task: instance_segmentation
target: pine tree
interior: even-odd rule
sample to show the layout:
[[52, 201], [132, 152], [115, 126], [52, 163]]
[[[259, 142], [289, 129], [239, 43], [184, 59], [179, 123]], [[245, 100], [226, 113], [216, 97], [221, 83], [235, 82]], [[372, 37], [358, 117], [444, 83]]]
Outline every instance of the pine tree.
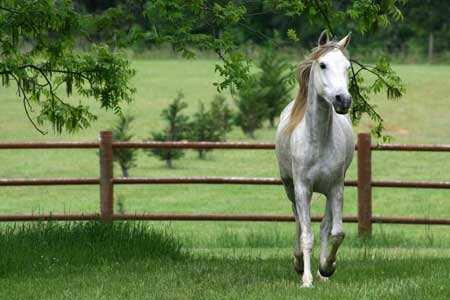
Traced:
[[[114, 149], [113, 154], [113, 159], [120, 165], [123, 177], [129, 177], [129, 170], [130, 169], [136, 166], [137, 153], [137, 149], [131, 148], [124, 148], [120, 149]], [[121, 115], [112, 129], [113, 139], [120, 141], [129, 141], [134, 137], [130, 132], [131, 128], [131, 124], [135, 118], [130, 115]]]
[[217, 131], [219, 131], [219, 135], [225, 139], [227, 133], [231, 131], [233, 123], [232, 120], [233, 115], [231, 111], [226, 102], [226, 98], [223, 95], [217, 94], [211, 103], [210, 110], [210, 114]]
[[[187, 107], [186, 103], [182, 101], [184, 95], [182, 92], [178, 92], [178, 94], [172, 103], [167, 108], [162, 111], [161, 115], [167, 123], [167, 127], [161, 132], [151, 132], [152, 137], [151, 140], [158, 141], [179, 141], [187, 138], [188, 136], [189, 118], [181, 112]], [[184, 155], [184, 151], [180, 149], [150, 149], [149, 155], [157, 156], [160, 159], [165, 161], [168, 168], [173, 168], [172, 161], [180, 158]]]
[[[213, 101], [211, 102], [209, 110], [206, 110], [204, 103], [200, 102], [198, 111], [193, 115], [193, 119], [191, 123], [191, 132], [190, 139], [197, 141], [224, 141], [227, 133], [231, 130], [232, 126], [231, 121], [231, 111], [226, 103], [226, 98], [220, 95], [216, 95]], [[209, 149], [199, 149], [198, 152], [199, 158], [203, 159], [206, 151], [212, 151]]]
[[262, 95], [262, 90], [259, 85], [259, 76], [255, 75], [251, 75], [241, 86], [237, 91], [237, 97], [234, 99], [238, 110], [235, 117], [235, 124], [241, 128], [245, 134], [251, 138], [255, 138], [254, 134], [255, 130], [261, 128], [264, 120], [268, 114], [268, 109], [267, 104], [263, 101], [261, 101]]
[[293, 82], [294, 82], [289, 62], [271, 47], [267, 47], [263, 52], [259, 63], [259, 67], [261, 70], [259, 81], [259, 87], [254, 88], [262, 88], [260, 101], [266, 102], [267, 110], [267, 117], [272, 128], [275, 124], [275, 118], [279, 116], [281, 112], [291, 99], [291, 92], [293, 88]]

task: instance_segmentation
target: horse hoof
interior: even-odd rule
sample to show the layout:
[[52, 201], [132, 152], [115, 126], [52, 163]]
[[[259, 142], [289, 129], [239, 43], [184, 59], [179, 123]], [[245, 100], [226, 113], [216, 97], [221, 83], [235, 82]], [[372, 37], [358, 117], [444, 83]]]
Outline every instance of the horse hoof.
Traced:
[[319, 281], [324, 282], [325, 282], [329, 281], [329, 277], [325, 277], [321, 275], [320, 271], [317, 272], [317, 277]]
[[306, 283], [305, 281], [303, 284], [302, 282], [301, 288], [313, 288], [313, 286], [312, 282]]
[[336, 269], [336, 263], [334, 262], [327, 268], [325, 268], [321, 266], [319, 266], [319, 270], [318, 271], [321, 276], [326, 278], [331, 277], [334, 273]]

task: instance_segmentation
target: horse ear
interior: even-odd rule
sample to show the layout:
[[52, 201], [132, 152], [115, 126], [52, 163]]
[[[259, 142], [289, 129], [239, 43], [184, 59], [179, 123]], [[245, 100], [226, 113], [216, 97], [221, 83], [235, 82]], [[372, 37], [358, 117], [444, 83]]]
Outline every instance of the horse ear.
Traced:
[[322, 31], [319, 37], [318, 41], [318, 45], [319, 47], [325, 44], [329, 41], [328, 33], [327, 30], [323, 30], [325, 31]]
[[351, 39], [351, 32], [349, 32], [346, 36], [339, 41], [338, 44], [341, 49], [345, 49], [349, 43]]

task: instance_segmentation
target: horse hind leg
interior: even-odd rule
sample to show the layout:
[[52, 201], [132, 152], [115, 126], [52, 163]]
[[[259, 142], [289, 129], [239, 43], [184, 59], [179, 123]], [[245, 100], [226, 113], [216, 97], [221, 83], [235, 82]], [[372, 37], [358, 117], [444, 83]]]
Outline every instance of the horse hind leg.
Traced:
[[303, 260], [304, 270], [302, 278], [302, 287], [313, 287], [313, 278], [311, 270], [311, 261], [313, 245], [314, 238], [311, 227], [310, 206], [311, 196], [311, 192], [307, 187], [300, 185], [296, 185], [295, 188], [296, 195], [296, 199], [295, 203], [297, 215], [299, 222], [301, 230], [301, 249], [303, 253]]
[[345, 232], [344, 234], [343, 232], [336, 235], [331, 235], [330, 238], [330, 245], [331, 243], [329, 254], [327, 258], [323, 264], [322, 261], [319, 267], [319, 272], [321, 276], [326, 278], [331, 277], [334, 273], [336, 269], [336, 260], [337, 252], [341, 244], [345, 237]]
[[296, 223], [295, 221], [296, 227], [296, 233], [294, 250], [293, 257], [294, 255], [293, 261], [294, 269], [299, 276], [301, 278], [302, 278], [304, 270], [304, 266], [303, 253], [301, 245], [301, 233], [300, 224], [297, 217], [296, 218]]
[[303, 258], [303, 254], [301, 244], [301, 231], [299, 222], [295, 205], [294, 206], [295, 200], [295, 192], [293, 182], [291, 178], [286, 177], [281, 179], [282, 180], [287, 196], [292, 203], [293, 203], [292, 208], [295, 219], [296, 234], [293, 255], [293, 264], [295, 272], [302, 278], [304, 270]]

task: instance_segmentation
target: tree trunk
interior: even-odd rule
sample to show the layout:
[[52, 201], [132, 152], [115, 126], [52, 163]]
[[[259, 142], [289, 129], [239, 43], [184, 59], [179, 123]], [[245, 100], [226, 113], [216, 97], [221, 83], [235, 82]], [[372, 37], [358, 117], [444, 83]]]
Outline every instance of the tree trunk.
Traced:
[[172, 168], [173, 167], [172, 164], [172, 160], [169, 156], [169, 158], [166, 158], [166, 164], [167, 168]]
[[201, 149], [202, 150], [198, 150], [198, 158], [200, 159], [204, 159], [205, 157], [205, 151]]
[[127, 167], [122, 165], [121, 164], [121, 169], [123, 177], [128, 178], [129, 176], [129, 172]]
[[270, 127], [273, 128], [275, 127], [275, 117], [271, 116], [269, 118]]
[[257, 138], [255, 136], [254, 130], [247, 130], [246, 133], [246, 135], [252, 139], [253, 139]]
[[429, 32], [428, 41], [428, 63], [432, 63], [433, 59], [434, 47], [434, 39], [433, 32]]

